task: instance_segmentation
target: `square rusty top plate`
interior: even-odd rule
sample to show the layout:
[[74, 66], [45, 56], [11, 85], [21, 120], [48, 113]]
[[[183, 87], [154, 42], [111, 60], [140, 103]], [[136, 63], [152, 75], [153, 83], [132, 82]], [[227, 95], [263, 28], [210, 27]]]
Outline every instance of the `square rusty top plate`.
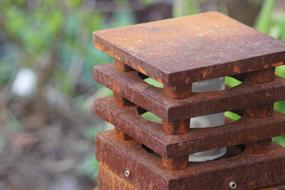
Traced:
[[209, 12], [192, 16], [188, 16], [135, 25], [121, 28], [105, 30], [94, 32], [94, 45], [98, 48], [135, 69], [167, 85], [179, 85], [188, 84], [192, 82], [202, 80], [228, 75], [233, 75], [262, 69], [280, 65], [285, 59], [285, 44], [279, 41], [261, 33], [222, 14], [215, 12]]

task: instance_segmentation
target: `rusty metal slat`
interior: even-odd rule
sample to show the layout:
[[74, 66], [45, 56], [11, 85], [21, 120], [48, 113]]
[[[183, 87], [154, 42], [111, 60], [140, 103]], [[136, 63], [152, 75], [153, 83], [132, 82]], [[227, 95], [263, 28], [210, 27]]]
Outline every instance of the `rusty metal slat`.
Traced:
[[192, 16], [182, 17], [160, 21], [113, 29], [98, 31], [93, 34], [95, 47], [105, 52], [120, 61], [140, 72], [158, 80], [170, 86], [189, 84], [193, 82], [228, 75], [234, 75], [252, 71], [260, 70], [280, 65], [285, 59], [285, 44], [277, 40], [265, 35], [222, 14], [211, 12]]
[[[145, 190], [155, 189], [176, 190], [189, 190], [190, 188], [194, 190], [227, 190], [230, 182], [235, 181], [240, 189], [249, 190], [279, 184], [285, 181], [285, 150], [277, 145], [272, 145], [272, 149], [267, 153], [257, 156], [250, 155], [246, 153], [241, 153], [235, 156], [198, 164], [193, 164], [184, 170], [173, 171], [163, 170], [159, 164], [159, 158], [141, 148], [141, 146], [134, 141], [124, 141], [116, 138], [114, 131], [100, 133], [96, 138], [97, 150], [96, 156], [100, 163], [106, 165], [117, 175], [138, 189]], [[130, 171], [128, 177], [124, 176], [126, 169]]]
[[182, 157], [188, 154], [210, 149], [252, 142], [269, 138], [285, 134], [285, 115], [276, 112], [273, 117], [260, 119], [243, 119], [239, 121], [227, 124], [222, 127], [203, 129], [192, 129], [189, 133], [181, 135], [168, 135], [163, 132], [161, 124], [154, 123], [146, 120], [136, 113], [136, 108], [120, 108], [116, 106], [113, 99], [110, 97], [102, 99], [96, 101], [94, 107], [96, 114], [112, 124], [118, 129], [122, 131], [141, 143], [144, 144], [161, 156], [170, 158], [177, 157]]
[[99, 82], [111, 89], [116, 93], [145, 109], [154, 113], [164, 119], [171, 121], [187, 119], [205, 114], [216, 113], [228, 110], [236, 110], [251, 107], [258, 105], [262, 102], [262, 104], [269, 104], [280, 100], [285, 99], [285, 80], [277, 77], [273, 82], [263, 83], [265, 84], [242, 85], [236, 88], [216, 92], [193, 94], [190, 98], [176, 100], [169, 98], [163, 94], [162, 89], [154, 87], [146, 83], [135, 74], [135, 72], [121, 72], [116, 70], [114, 64], [108, 64], [104, 65], [99, 65], [94, 68], [94, 78]]
[[169, 97], [175, 99], [182, 99], [190, 97], [192, 93], [192, 84], [186, 84], [188, 85], [176, 86], [169, 86], [165, 85], [163, 89], [164, 90], [163, 92]]

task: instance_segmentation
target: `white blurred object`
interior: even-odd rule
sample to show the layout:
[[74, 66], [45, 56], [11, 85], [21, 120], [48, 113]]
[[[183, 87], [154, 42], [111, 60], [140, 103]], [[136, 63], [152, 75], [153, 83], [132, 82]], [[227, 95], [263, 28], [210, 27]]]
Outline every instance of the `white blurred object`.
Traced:
[[[218, 126], [224, 124], [224, 113], [222, 112], [223, 113], [218, 113], [201, 116], [193, 118], [191, 118], [190, 127], [191, 128], [205, 128]], [[213, 91], [224, 90], [225, 86], [224, 85], [224, 78], [222, 77], [220, 78], [214, 79], [197, 82], [193, 83], [192, 86], [192, 92], [208, 92]], [[189, 155], [189, 161], [192, 162], [202, 162], [204, 161], [217, 159], [223, 156], [226, 152], [226, 146], [225, 148], [208, 150], [206, 151], [196, 153]]]
[[30, 69], [26, 68], [23, 68], [19, 70], [14, 81], [13, 80], [12, 88], [13, 89], [11, 89], [14, 94], [23, 97], [27, 97], [29, 96], [35, 91], [37, 83], [37, 77], [34, 71]]

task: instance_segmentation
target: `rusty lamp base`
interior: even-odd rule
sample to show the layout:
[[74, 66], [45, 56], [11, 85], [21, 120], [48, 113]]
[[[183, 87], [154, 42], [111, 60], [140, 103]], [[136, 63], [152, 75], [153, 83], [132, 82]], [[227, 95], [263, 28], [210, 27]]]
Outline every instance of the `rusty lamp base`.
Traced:
[[99, 184], [99, 190], [139, 190], [131, 184], [127, 182], [127, 181], [116, 174], [107, 166], [103, 164], [100, 164], [99, 167], [99, 178], [98, 176]]
[[[99, 189], [102, 190], [140, 190], [138, 189], [132, 185], [127, 181], [111, 171], [111, 169], [106, 166], [102, 164], [99, 167], [100, 174], [99, 179]], [[285, 190], [285, 186], [284, 184], [282, 185], [277, 185], [273, 187], [267, 187], [255, 190]]]
[[[116, 174], [107, 166], [106, 166], [102, 164], [99, 167], [100, 175], [98, 179], [99, 181], [99, 189], [102, 190], [140, 190], [138, 189], [132, 185], [127, 181]], [[282, 185], [277, 185], [272, 187], [268, 187], [257, 189], [255, 190], [285, 190], [285, 184], [280, 184]]]
[[[237, 148], [231, 148], [236, 150], [229, 151], [231, 155], [221, 159], [201, 164], [191, 164], [186, 170], [170, 171], [162, 169], [160, 165], [160, 157], [153, 153], [148, 151], [135, 141], [131, 140], [121, 140], [116, 137], [115, 131], [109, 131], [97, 135], [97, 158], [100, 163], [100, 171], [99, 176], [100, 190], [136, 190], [156, 189], [163, 190], [217, 190], [240, 189], [245, 190], [263, 188], [269, 185], [276, 185], [285, 181], [285, 150], [273, 143], [270, 151], [266, 153], [257, 155], [249, 155], [246, 150], [236, 154]], [[274, 189], [282, 189], [281, 186]], [[231, 185], [238, 187], [230, 188]]]

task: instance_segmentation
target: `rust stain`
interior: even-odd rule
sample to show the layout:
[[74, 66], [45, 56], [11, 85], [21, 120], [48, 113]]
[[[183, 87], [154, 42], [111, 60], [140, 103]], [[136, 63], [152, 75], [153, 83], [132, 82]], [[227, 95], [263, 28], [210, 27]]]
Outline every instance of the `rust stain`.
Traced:
[[99, 165], [99, 175], [98, 179], [99, 183], [99, 189], [102, 190], [140, 190], [136, 188], [131, 184], [114, 173], [112, 171], [110, 168], [102, 163], [102, 164]]
[[234, 66], [233, 71], [234, 69], [234, 73], [240, 74], [241, 73], [241, 69], [237, 66]]

